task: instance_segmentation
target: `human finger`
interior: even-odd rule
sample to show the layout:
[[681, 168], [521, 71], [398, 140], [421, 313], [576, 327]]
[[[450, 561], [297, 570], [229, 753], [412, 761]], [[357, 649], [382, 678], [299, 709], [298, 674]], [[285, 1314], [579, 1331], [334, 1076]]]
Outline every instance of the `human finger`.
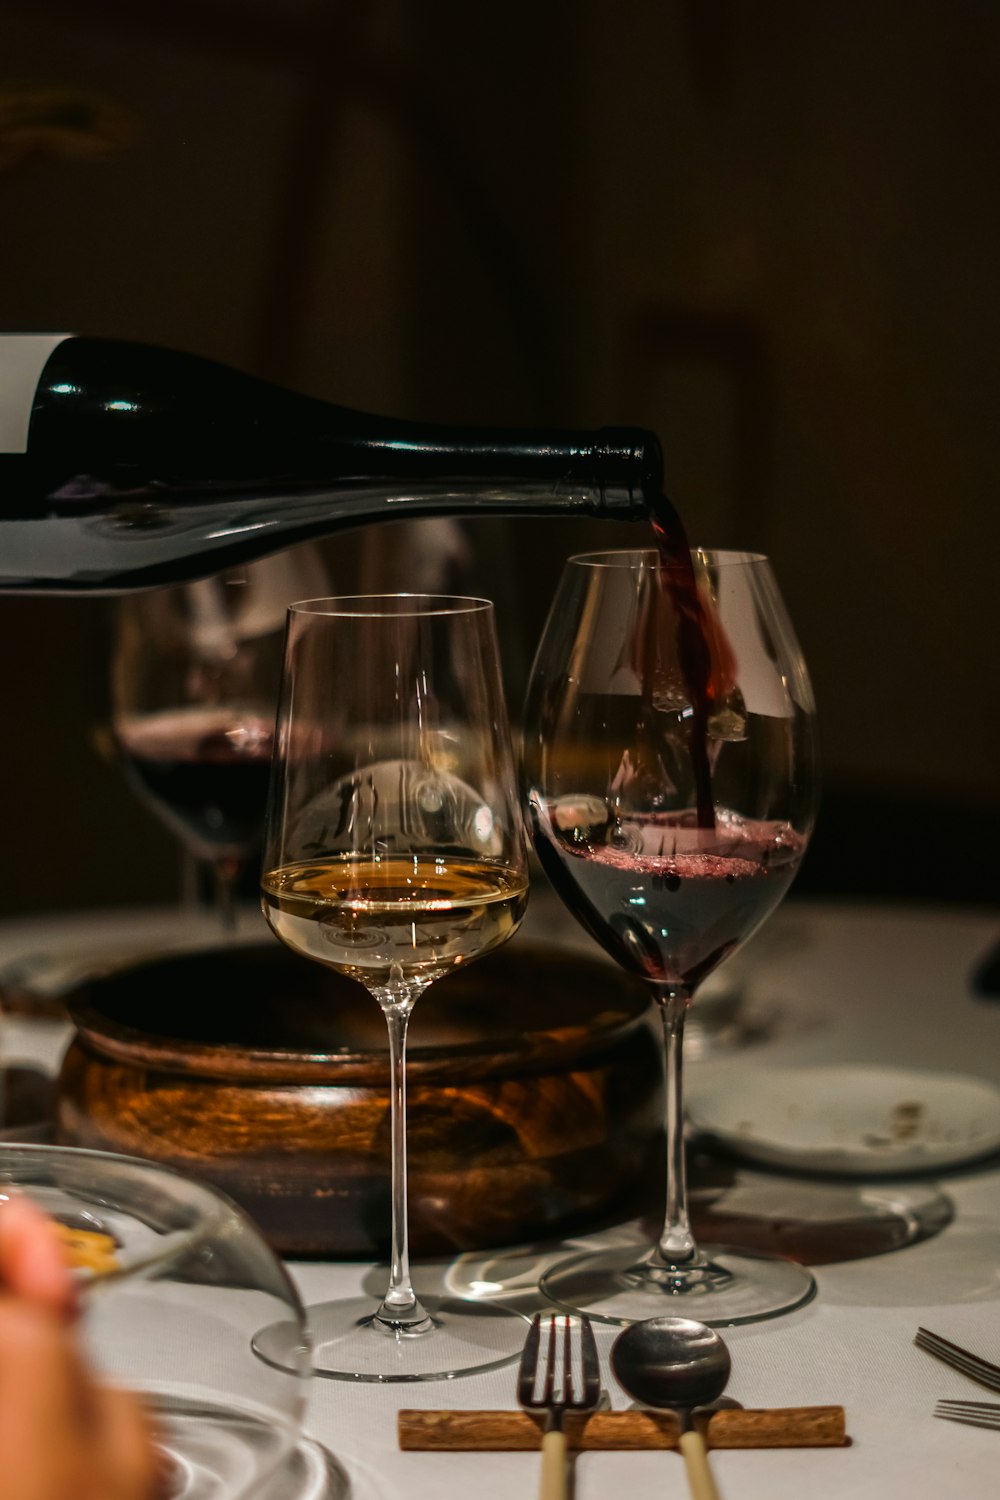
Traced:
[[76, 1305], [76, 1291], [57, 1226], [26, 1196], [14, 1193], [0, 1203], [0, 1287], [65, 1315], [71, 1315]]
[[0, 1456], [0, 1500], [49, 1500], [53, 1497], [86, 1494], [82, 1456], [88, 1408], [82, 1370], [72, 1334], [63, 1315], [44, 1305], [9, 1296], [0, 1296]]

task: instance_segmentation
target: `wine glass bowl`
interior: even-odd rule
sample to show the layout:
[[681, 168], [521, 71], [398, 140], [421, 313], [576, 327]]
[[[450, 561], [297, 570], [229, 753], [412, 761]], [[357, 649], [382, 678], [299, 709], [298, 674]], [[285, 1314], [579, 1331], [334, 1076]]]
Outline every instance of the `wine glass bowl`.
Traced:
[[815, 713], [807, 672], [766, 557], [697, 550], [690, 569], [653, 551], [593, 554], [568, 561], [533, 666], [525, 714], [523, 777], [534, 845], [543, 869], [571, 912], [623, 968], [645, 980], [661, 1011], [667, 1060], [667, 1208], [663, 1234], [647, 1257], [628, 1251], [558, 1265], [543, 1280], [543, 1291], [561, 1305], [583, 1306], [591, 1315], [621, 1324], [664, 1314], [668, 1299], [697, 1298], [700, 1321], [726, 1323], [765, 1318], [811, 1296], [813, 1281], [802, 1268], [694, 1244], [686, 1205], [680, 1060], [685, 1016], [700, 983], [760, 925], [783, 897], [804, 854], [814, 816], [816, 794]]
[[312, 547], [298, 550], [189, 584], [126, 596], [117, 606], [111, 675], [112, 741], [131, 787], [195, 859], [212, 871], [219, 914], [226, 931], [236, 926], [236, 887], [247, 862], [260, 846], [265, 812], [280, 671], [285, 608], [290, 597], [324, 576]]
[[[521, 921], [527, 898], [527, 855], [502, 691], [492, 605], [488, 601], [429, 595], [387, 595], [311, 600], [290, 607], [262, 880], [263, 910], [276, 935], [294, 951], [362, 983], [384, 1012], [389, 1040], [392, 1223], [389, 1286], [380, 1306], [351, 1302], [310, 1309], [315, 1369], [328, 1375], [371, 1380], [429, 1379], [501, 1362], [517, 1353], [524, 1334], [520, 1317], [471, 1304], [420, 1301], [413, 1289], [409, 1268], [406, 1204], [405, 1043], [410, 1011], [428, 984], [504, 943]], [[280, 1359], [281, 1330], [261, 1330], [255, 1345], [265, 1357]]]
[[[288, 1276], [251, 1221], [219, 1192], [147, 1161], [76, 1148], [12, 1144], [0, 1147], [0, 1200], [13, 1192], [29, 1197], [63, 1227], [82, 1302], [82, 1333], [89, 1360], [103, 1377], [139, 1392], [151, 1411], [167, 1478], [169, 1500], [241, 1500], [280, 1476], [299, 1442], [308, 1389], [309, 1359], [303, 1312]], [[262, 1318], [281, 1319], [288, 1332], [283, 1368], [275, 1369], [254, 1356], [250, 1337]]]

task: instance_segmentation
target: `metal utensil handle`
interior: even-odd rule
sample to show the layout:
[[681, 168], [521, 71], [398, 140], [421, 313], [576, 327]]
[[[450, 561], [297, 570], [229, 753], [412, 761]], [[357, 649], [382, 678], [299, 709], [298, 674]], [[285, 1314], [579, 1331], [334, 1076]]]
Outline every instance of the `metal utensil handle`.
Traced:
[[542, 1442], [542, 1453], [539, 1495], [539, 1500], [565, 1500], [567, 1489], [567, 1450], [565, 1433], [560, 1429], [545, 1432]]
[[702, 1435], [696, 1431], [690, 1430], [680, 1434], [679, 1445], [685, 1464], [690, 1492], [693, 1500], [720, 1500], [708, 1460], [707, 1452]]

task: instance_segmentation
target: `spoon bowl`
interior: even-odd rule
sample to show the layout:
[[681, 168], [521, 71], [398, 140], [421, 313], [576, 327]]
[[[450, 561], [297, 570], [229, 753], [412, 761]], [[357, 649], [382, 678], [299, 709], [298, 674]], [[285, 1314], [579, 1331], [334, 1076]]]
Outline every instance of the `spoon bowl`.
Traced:
[[669, 1408], [688, 1413], [694, 1408], [711, 1402], [721, 1395], [729, 1379], [731, 1364], [728, 1348], [716, 1331], [692, 1319], [664, 1317], [631, 1324], [619, 1335], [612, 1348], [611, 1361], [615, 1376], [626, 1392], [642, 1403], [657, 1408]]

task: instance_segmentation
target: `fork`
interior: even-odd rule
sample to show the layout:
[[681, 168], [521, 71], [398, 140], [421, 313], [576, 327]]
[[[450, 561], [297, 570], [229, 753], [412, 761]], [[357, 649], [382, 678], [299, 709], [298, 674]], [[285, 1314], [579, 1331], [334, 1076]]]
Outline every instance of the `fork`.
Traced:
[[934, 1411], [934, 1416], [986, 1428], [1000, 1429], [1000, 1404], [995, 1403], [948, 1399], [938, 1401]]
[[[601, 1390], [599, 1362], [595, 1339], [589, 1320], [581, 1315], [536, 1314], [524, 1346], [519, 1369], [517, 1394], [520, 1405], [530, 1411], [545, 1411], [546, 1419], [542, 1442], [542, 1460], [539, 1500], [564, 1500], [566, 1492], [566, 1440], [562, 1421], [567, 1411], [590, 1411], [598, 1404]], [[579, 1385], [574, 1371], [573, 1335], [579, 1330]], [[547, 1336], [543, 1345], [543, 1325], [547, 1325]]]
[[952, 1368], [992, 1390], [1000, 1392], [1000, 1367], [921, 1327], [918, 1330], [914, 1341], [917, 1347], [941, 1360]]

